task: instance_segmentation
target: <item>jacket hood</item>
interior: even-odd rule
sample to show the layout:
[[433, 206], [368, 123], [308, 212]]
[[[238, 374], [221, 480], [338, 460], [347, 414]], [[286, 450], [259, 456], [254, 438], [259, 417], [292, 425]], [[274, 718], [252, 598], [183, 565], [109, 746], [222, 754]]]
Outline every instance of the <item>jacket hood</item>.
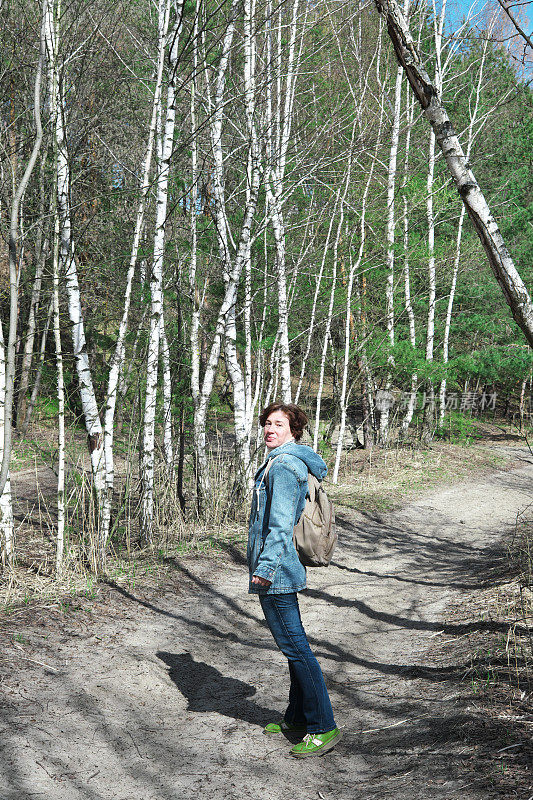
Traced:
[[323, 460], [310, 446], [298, 444], [294, 442], [289, 442], [270, 451], [267, 457], [267, 460], [283, 453], [287, 453], [295, 456], [304, 462], [309, 470], [320, 482], [327, 473], [327, 466]]

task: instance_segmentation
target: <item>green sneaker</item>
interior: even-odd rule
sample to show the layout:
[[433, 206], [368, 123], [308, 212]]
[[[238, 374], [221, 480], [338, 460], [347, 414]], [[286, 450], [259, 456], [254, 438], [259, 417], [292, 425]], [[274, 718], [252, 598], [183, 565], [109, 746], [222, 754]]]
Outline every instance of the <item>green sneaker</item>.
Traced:
[[342, 739], [342, 733], [336, 728], [331, 731], [319, 734], [308, 734], [304, 737], [303, 741], [297, 744], [290, 750], [290, 754], [296, 757], [305, 757], [321, 755], [334, 747]]
[[283, 719], [280, 723], [268, 723], [262, 732], [267, 735], [283, 733], [295, 733], [299, 732], [304, 733], [306, 730], [306, 726], [298, 724], [288, 723]]

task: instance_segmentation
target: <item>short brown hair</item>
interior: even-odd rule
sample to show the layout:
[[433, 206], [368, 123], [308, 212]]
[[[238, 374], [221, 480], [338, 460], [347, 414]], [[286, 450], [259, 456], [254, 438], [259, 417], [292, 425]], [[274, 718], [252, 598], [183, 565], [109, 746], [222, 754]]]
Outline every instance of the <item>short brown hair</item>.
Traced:
[[295, 440], [299, 441], [302, 435], [304, 429], [308, 423], [308, 418], [304, 411], [297, 405], [291, 403], [285, 404], [277, 402], [269, 405], [262, 411], [259, 417], [260, 426], [264, 427], [269, 416], [276, 411], [282, 411], [288, 418], [291, 432]]

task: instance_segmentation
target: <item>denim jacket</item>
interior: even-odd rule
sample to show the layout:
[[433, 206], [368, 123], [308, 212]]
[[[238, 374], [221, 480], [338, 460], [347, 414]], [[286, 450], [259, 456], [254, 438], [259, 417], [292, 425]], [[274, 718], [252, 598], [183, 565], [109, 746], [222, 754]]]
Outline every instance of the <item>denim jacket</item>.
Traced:
[[[303, 510], [308, 489], [308, 469], [321, 481], [326, 474], [327, 468], [322, 458], [309, 447], [290, 442], [271, 450], [265, 462], [256, 473], [249, 525], [247, 556], [250, 578], [249, 593], [271, 594], [295, 592], [306, 588], [306, 570], [299, 560], [293, 541], [293, 529]], [[272, 582], [268, 589], [250, 582], [254, 574]], [[266, 465], [270, 459], [274, 459], [265, 482], [263, 476]]]

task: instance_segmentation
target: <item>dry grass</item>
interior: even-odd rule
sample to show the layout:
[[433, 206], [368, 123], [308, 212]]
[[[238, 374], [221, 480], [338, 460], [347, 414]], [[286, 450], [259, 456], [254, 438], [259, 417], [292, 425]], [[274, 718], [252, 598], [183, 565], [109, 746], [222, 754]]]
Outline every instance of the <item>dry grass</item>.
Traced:
[[[233, 483], [233, 458], [221, 448], [215, 448], [210, 457], [209, 467], [213, 486], [212, 496], [202, 520], [197, 517], [192, 489], [192, 464], [188, 463], [187, 514], [183, 514], [180, 507], [175, 477], [161, 463], [156, 471], [154, 492], [155, 532], [153, 546], [147, 549], [140, 541], [139, 518], [139, 482], [137, 472], [137, 457], [126, 451], [116, 461], [116, 495], [104, 577], [124, 586], [154, 586], [164, 581], [170, 569], [169, 559], [191, 554], [223, 554], [230, 544], [243, 544], [246, 528], [246, 503], [231, 509], [231, 494]], [[46, 458], [37, 458], [34, 451], [27, 453], [27, 463], [13, 477], [16, 524], [15, 539], [15, 561], [0, 579], [0, 606], [9, 609], [33, 605], [54, 607], [75, 596], [90, 596], [97, 590], [91, 560], [97, 539], [95, 502], [91, 487], [90, 466], [85, 453], [80, 453], [75, 441], [71, 441], [66, 497], [65, 560], [60, 577], [55, 572], [56, 545], [55, 540], [57, 520], [56, 477]]]
[[76, 596], [92, 592], [95, 582], [91, 575], [85, 570], [80, 570], [74, 560], [70, 560], [66, 565], [61, 577], [57, 577], [53, 569], [44, 558], [38, 566], [33, 567], [24, 561], [15, 563], [11, 569], [5, 571], [0, 588], [0, 606], [7, 610], [19, 607], [30, 606], [45, 607], [49, 608], [57, 606], [65, 596]]
[[[242, 551], [246, 535], [248, 498], [236, 502], [232, 494], [234, 479], [234, 455], [220, 444], [212, 447], [210, 469], [214, 489], [202, 520], [196, 514], [191, 462], [186, 463], [187, 512], [183, 514], [180, 507], [175, 479], [161, 465], [156, 474], [155, 535], [152, 549], [142, 548], [139, 536], [139, 487], [136, 455], [126, 443], [116, 462], [116, 497], [106, 574], [117, 582], [165, 580], [168, 559], [191, 554], [221, 554], [235, 546]], [[56, 477], [43, 450], [41, 459], [29, 453], [25, 468], [13, 475], [18, 523], [16, 533], [16, 563], [0, 583], [0, 605], [14, 606], [28, 603], [55, 602], [59, 597], [93, 592], [94, 578], [91, 573], [90, 556], [95, 537], [95, 514], [84, 441], [73, 434], [70, 439], [66, 561], [61, 577], [55, 576]], [[505, 465], [503, 459], [480, 445], [467, 447], [437, 441], [428, 449], [397, 448], [386, 450], [375, 449], [371, 452], [356, 450], [344, 454], [339, 485], [327, 487], [336, 502], [367, 511], [386, 511], [436, 485], [462, 479], [473, 470], [480, 472]]]
[[[510, 659], [514, 663], [518, 688], [526, 689], [533, 696], [533, 503], [518, 514], [515, 535], [510, 545], [510, 559], [515, 577], [503, 599], [514, 618], [510, 626], [506, 649]], [[520, 678], [522, 674], [522, 686], [520, 687]]]
[[369, 512], [387, 511], [398, 507], [402, 503], [418, 496], [421, 492], [436, 486], [450, 484], [463, 480], [475, 470], [478, 475], [496, 467], [504, 469], [507, 462], [504, 456], [495, 453], [485, 446], [470, 446], [465, 453], [465, 446], [436, 442], [428, 449], [397, 448], [385, 450], [376, 448], [372, 451], [358, 450], [350, 451], [344, 455], [337, 486], [329, 484], [328, 492], [337, 503]]
[[431, 660], [459, 671], [461, 683], [454, 698], [454, 713], [461, 709], [459, 722], [463, 720], [462, 740], [472, 749], [468, 764], [474, 780], [507, 800], [532, 797], [531, 768], [533, 761], [533, 594], [531, 554], [533, 550], [533, 516], [531, 507], [518, 515], [516, 531], [507, 551], [502, 547], [501, 553], [487, 564], [487, 572], [479, 576], [483, 585], [448, 606], [444, 622], [448, 627], [446, 636], [435, 638], [430, 651]]

